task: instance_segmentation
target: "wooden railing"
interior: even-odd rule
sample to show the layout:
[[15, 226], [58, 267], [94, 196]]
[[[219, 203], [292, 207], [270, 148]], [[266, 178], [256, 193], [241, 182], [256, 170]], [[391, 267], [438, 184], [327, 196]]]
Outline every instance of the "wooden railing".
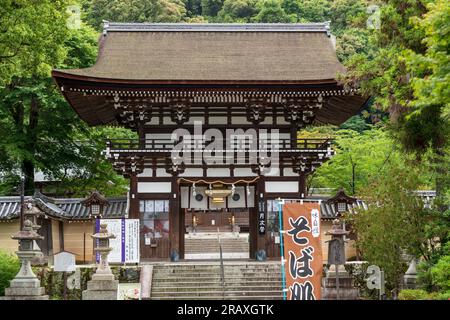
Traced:
[[[319, 138], [317, 139], [311, 138], [305, 139], [272, 139], [262, 139], [258, 142], [251, 142], [247, 140], [239, 141], [232, 144], [231, 145], [235, 151], [243, 150], [272, 150], [277, 149], [281, 151], [289, 149], [310, 149], [314, 150], [321, 149], [326, 149], [331, 145], [332, 139], [326, 138]], [[179, 141], [174, 141], [170, 139], [158, 138], [153, 139], [116, 139], [107, 141], [107, 145], [110, 150], [143, 150], [147, 149], [164, 152], [170, 152], [174, 147], [180, 143], [184, 143], [192, 150], [200, 150], [212, 143], [211, 141], [199, 140], [195, 140], [187, 142]], [[223, 147], [223, 150], [227, 150], [228, 141], [224, 140], [217, 140], [213, 142]]]

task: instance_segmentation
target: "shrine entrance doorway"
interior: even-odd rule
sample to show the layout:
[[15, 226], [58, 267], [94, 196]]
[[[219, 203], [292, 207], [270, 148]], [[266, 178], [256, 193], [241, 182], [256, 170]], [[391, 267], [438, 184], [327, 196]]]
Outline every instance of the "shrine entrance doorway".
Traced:
[[222, 250], [222, 259], [249, 259], [249, 211], [244, 209], [238, 210], [221, 209], [217, 210], [194, 211], [186, 210], [185, 215], [186, 234], [185, 235], [185, 260], [212, 260], [220, 259], [220, 250]]
[[185, 215], [185, 221], [186, 233], [195, 232], [199, 233], [203, 232], [217, 232], [224, 233], [228, 232], [243, 233], [248, 233], [249, 229], [249, 211], [244, 209], [238, 211], [236, 210], [228, 210], [224, 209], [222, 210], [210, 210], [194, 211], [186, 210]]

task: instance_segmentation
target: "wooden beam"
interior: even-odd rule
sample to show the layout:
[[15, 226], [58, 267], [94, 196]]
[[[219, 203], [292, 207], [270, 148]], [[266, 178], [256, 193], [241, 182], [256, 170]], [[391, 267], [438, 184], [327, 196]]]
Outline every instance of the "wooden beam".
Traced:
[[129, 202], [130, 206], [129, 211], [129, 218], [134, 219], [139, 219], [140, 217], [139, 207], [138, 188], [138, 179], [136, 174], [130, 176], [130, 181]]

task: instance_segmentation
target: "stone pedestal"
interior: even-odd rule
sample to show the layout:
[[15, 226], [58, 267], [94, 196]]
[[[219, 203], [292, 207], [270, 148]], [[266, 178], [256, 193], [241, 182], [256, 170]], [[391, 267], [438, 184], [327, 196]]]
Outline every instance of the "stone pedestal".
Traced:
[[[337, 270], [339, 279], [339, 300], [357, 300], [359, 297], [359, 289], [354, 287], [353, 279], [345, 269], [343, 265], [339, 265]], [[327, 272], [326, 271], [326, 276], [323, 280], [322, 289], [322, 300], [337, 300], [336, 275], [336, 270], [333, 264]]]
[[5, 300], [47, 300], [49, 299], [48, 295], [45, 295], [45, 289], [40, 286], [40, 281], [33, 272], [31, 268], [31, 260], [37, 256], [38, 256], [40, 252], [26, 251], [18, 251], [16, 253], [22, 262], [21, 268], [19, 272], [16, 276], [10, 283], [10, 287], [5, 289], [5, 296], [0, 298], [0, 299]]
[[99, 245], [93, 250], [100, 254], [100, 262], [96, 271], [91, 280], [87, 284], [87, 290], [82, 292], [82, 300], [117, 300], [118, 285], [119, 281], [115, 279], [114, 275], [112, 273], [108, 263], [108, 254], [112, 249], [109, 245], [109, 239], [115, 238], [115, 236], [107, 231], [107, 224], [101, 224], [99, 232], [91, 236], [93, 238], [99, 240]]
[[87, 290], [82, 292], [82, 300], [117, 300], [117, 296], [118, 288], [119, 281], [115, 279], [113, 274], [94, 274], [91, 281], [87, 282]]

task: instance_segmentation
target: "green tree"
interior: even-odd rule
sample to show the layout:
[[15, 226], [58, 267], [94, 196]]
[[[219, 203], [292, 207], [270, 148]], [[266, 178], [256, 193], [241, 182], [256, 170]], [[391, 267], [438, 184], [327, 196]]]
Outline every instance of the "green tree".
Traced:
[[[14, 76], [9, 84], [0, 91], [0, 132], [3, 138], [0, 143], [2, 172], [8, 171], [13, 174], [22, 171], [26, 177], [25, 186], [26, 194], [34, 193], [34, 175], [35, 169], [40, 169], [47, 173], [57, 173], [68, 165], [81, 165], [83, 158], [84, 146], [78, 145], [73, 138], [74, 132], [83, 131], [86, 127], [71, 108], [66, 103], [50, 77], [49, 73], [42, 75], [38, 72], [30, 76]], [[51, 43], [57, 51], [78, 55], [71, 57], [67, 56], [60, 61], [45, 61], [50, 65], [54, 62], [56, 66], [69, 67], [81, 67], [83, 63], [92, 64], [95, 60], [97, 34], [85, 26], [79, 30], [68, 30], [64, 21], [55, 21], [51, 23], [61, 26], [59, 32], [65, 36], [60, 42]], [[36, 59], [30, 55], [30, 59]]]
[[339, 36], [346, 30], [354, 28], [358, 28], [362, 30], [366, 30], [366, 22], [368, 17], [367, 10], [369, 3], [365, 0], [335, 0], [330, 2], [329, 17], [331, 21], [331, 25], [332, 31], [335, 35]]
[[258, 0], [224, 0], [223, 6], [218, 15], [221, 21], [226, 22], [234, 22], [239, 21], [246, 22], [250, 21], [251, 17], [255, 15], [257, 12], [256, 4]]
[[201, 0], [202, 15], [205, 16], [215, 17], [221, 9], [223, 4], [224, 0]]
[[87, 22], [98, 30], [102, 29], [102, 21], [105, 20], [115, 22], [180, 22], [185, 17], [186, 13], [185, 5], [182, 0], [93, 0], [89, 3], [85, 3], [86, 17]]
[[111, 164], [105, 158], [103, 154], [105, 147], [105, 141], [108, 139], [137, 139], [137, 134], [126, 128], [112, 127], [93, 127], [74, 135], [74, 140], [77, 140], [79, 145], [83, 146], [82, 161], [79, 163], [70, 163], [62, 170], [57, 171], [52, 175], [61, 182], [57, 185], [58, 189], [73, 196], [78, 196], [82, 197], [86, 196], [89, 191], [97, 190], [106, 196], [116, 196], [125, 194], [130, 182], [114, 171]]
[[188, 17], [190, 17], [201, 16], [202, 14], [201, 0], [186, 0], [185, 3], [186, 13]]
[[293, 14], [290, 15], [286, 13], [282, 6], [282, 0], [263, 0], [258, 2], [257, 6], [258, 10], [258, 14], [252, 18], [252, 22], [261, 23], [287, 23], [296, 21], [296, 16]]
[[[445, 188], [443, 183], [446, 172], [443, 162], [449, 141], [449, 120], [444, 117], [446, 105], [448, 105], [448, 96], [437, 94], [430, 99], [426, 94], [431, 92], [428, 88], [434, 87], [437, 92], [446, 92], [440, 88], [448, 88], [448, 49], [442, 49], [448, 41], [448, 28], [442, 28], [448, 20], [448, 3], [439, 1], [434, 5], [425, 6], [430, 1], [411, 1], [387, 0], [381, 8], [381, 20], [380, 29], [373, 30], [373, 35], [368, 39], [373, 51], [353, 55], [347, 62], [348, 71], [345, 77], [348, 84], [359, 86], [363, 94], [374, 97], [374, 106], [389, 112], [391, 120], [391, 133], [400, 143], [404, 150], [415, 155], [419, 162], [422, 155], [430, 148], [433, 153], [434, 166], [437, 171], [435, 186], [440, 198]], [[437, 77], [427, 82], [431, 73]], [[430, 64], [423, 63], [422, 57], [426, 57]], [[434, 81], [441, 82], [436, 87], [430, 83]], [[441, 59], [437, 61], [432, 57]]]
[[405, 253], [410, 254], [416, 257], [430, 257], [432, 248], [429, 243], [436, 241], [435, 235], [427, 233], [425, 227], [434, 217], [431, 211], [425, 208], [421, 200], [416, 196], [415, 192], [420, 186], [420, 168], [413, 166], [408, 166], [405, 171], [405, 165], [392, 164], [388, 166], [384, 173], [371, 180], [367, 186], [359, 192], [368, 207], [367, 209], [359, 209], [356, 214], [351, 214], [346, 217], [356, 232], [357, 238], [356, 245], [364, 260], [377, 265], [385, 271], [387, 291], [388, 295], [397, 293], [400, 286], [401, 275], [407, 270], [407, 262], [401, 257]]
[[365, 130], [361, 133], [351, 130], [340, 130], [336, 132], [334, 144], [335, 156], [318, 168], [316, 172], [310, 177], [312, 186], [317, 187], [330, 187], [336, 190], [343, 187], [348, 194], [355, 195], [368, 184], [370, 179], [380, 174], [387, 162], [395, 162], [399, 161], [399, 154], [396, 150], [392, 141], [384, 130], [373, 128], [370, 130]]
[[326, 0], [283, 0], [282, 7], [287, 14], [295, 16], [297, 21], [302, 22], [321, 22], [328, 21], [330, 16], [330, 1]]
[[14, 81], [13, 77], [26, 77], [47, 75], [50, 71], [52, 67], [52, 63], [61, 61], [65, 55], [64, 48], [60, 45], [66, 37], [66, 33], [67, 27], [65, 26], [67, 17], [66, 8], [69, 2], [68, 0], [24, 0], [18, 1], [0, 0], [0, 13], [1, 21], [0, 44], [0, 86], [8, 86]]
[[360, 134], [364, 131], [370, 129], [371, 129], [371, 125], [360, 115], [357, 115], [352, 117], [342, 124], [339, 128], [342, 129], [346, 129], [355, 131], [359, 133]]

